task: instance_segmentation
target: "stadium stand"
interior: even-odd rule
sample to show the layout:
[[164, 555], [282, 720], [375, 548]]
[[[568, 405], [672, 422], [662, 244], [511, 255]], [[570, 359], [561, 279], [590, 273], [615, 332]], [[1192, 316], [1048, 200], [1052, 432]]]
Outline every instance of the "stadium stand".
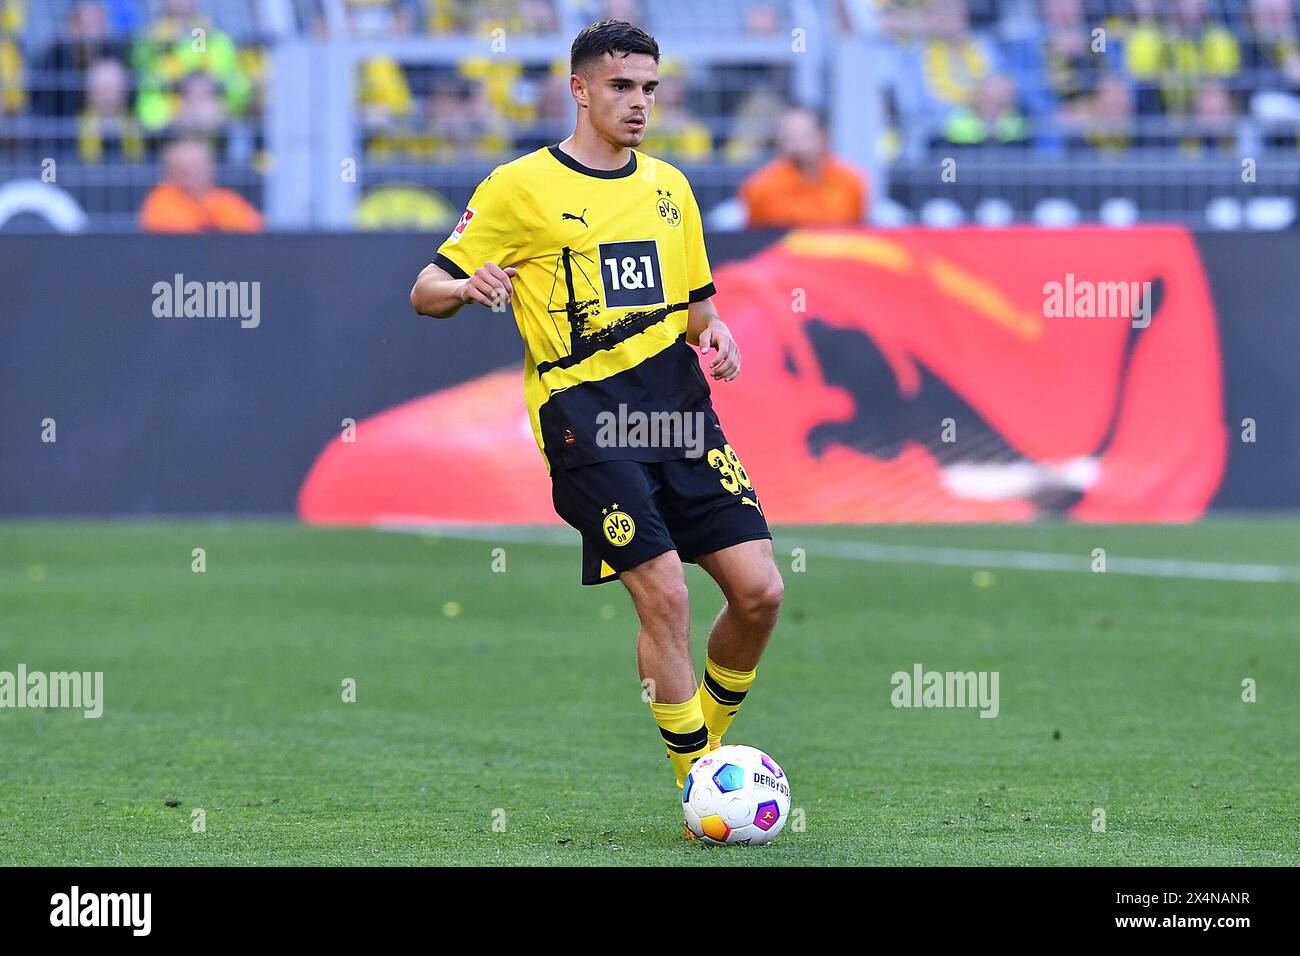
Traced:
[[740, 184], [777, 154], [779, 118], [798, 105], [827, 114], [830, 145], [837, 156], [865, 172], [874, 223], [990, 221], [1176, 221], [1202, 227], [1291, 225], [1300, 181], [1300, 37], [1294, 0], [731, 0], [703, 5], [683, 0], [489, 0], [0, 0], [0, 183], [35, 180], [62, 189], [81, 207], [91, 230], [135, 230], [146, 195], [162, 178], [161, 153], [173, 139], [202, 139], [216, 157], [217, 180], [265, 212], [270, 228], [442, 228], [491, 166], [566, 136], [571, 122], [567, 40], [585, 23], [608, 15], [632, 19], [658, 35], [664, 50], [661, 91], [644, 149], [685, 167], [715, 228], [740, 225]]

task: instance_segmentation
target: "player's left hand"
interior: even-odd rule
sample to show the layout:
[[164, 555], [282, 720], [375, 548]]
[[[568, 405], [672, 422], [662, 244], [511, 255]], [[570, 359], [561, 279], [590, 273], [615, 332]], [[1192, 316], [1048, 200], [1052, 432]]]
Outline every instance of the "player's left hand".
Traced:
[[715, 317], [699, 336], [699, 347], [702, 354], [707, 354], [711, 349], [716, 352], [716, 356], [710, 364], [710, 371], [714, 380], [732, 381], [739, 375], [741, 357], [739, 348], [725, 323]]

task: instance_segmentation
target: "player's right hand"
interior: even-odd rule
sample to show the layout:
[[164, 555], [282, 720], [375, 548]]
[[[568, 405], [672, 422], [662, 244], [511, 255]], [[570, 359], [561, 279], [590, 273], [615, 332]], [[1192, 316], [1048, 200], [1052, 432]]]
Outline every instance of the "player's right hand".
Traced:
[[461, 284], [458, 294], [462, 301], [466, 303], [475, 302], [491, 308], [500, 306], [511, 301], [513, 294], [512, 278], [518, 275], [516, 268], [510, 267], [503, 269], [493, 262], [487, 262]]

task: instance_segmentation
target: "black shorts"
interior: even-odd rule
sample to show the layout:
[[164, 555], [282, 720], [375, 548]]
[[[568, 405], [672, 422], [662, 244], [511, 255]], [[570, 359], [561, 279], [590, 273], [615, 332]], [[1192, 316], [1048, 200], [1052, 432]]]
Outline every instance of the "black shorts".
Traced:
[[751, 481], [730, 444], [707, 450], [701, 457], [652, 462], [609, 460], [552, 473], [554, 507], [559, 515], [582, 534], [582, 585], [594, 585], [615, 580], [618, 574], [673, 549], [683, 561], [692, 563], [700, 556], [749, 540], [772, 538]]

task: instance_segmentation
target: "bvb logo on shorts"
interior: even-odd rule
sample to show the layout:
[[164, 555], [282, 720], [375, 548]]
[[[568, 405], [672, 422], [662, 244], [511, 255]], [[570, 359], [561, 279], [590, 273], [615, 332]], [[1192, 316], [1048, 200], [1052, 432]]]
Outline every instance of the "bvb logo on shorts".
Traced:
[[618, 510], [616, 503], [613, 510], [608, 512], [603, 520], [602, 526], [605, 537], [613, 545], [619, 547], [626, 545], [633, 539], [636, 529], [633, 519], [628, 515]]

